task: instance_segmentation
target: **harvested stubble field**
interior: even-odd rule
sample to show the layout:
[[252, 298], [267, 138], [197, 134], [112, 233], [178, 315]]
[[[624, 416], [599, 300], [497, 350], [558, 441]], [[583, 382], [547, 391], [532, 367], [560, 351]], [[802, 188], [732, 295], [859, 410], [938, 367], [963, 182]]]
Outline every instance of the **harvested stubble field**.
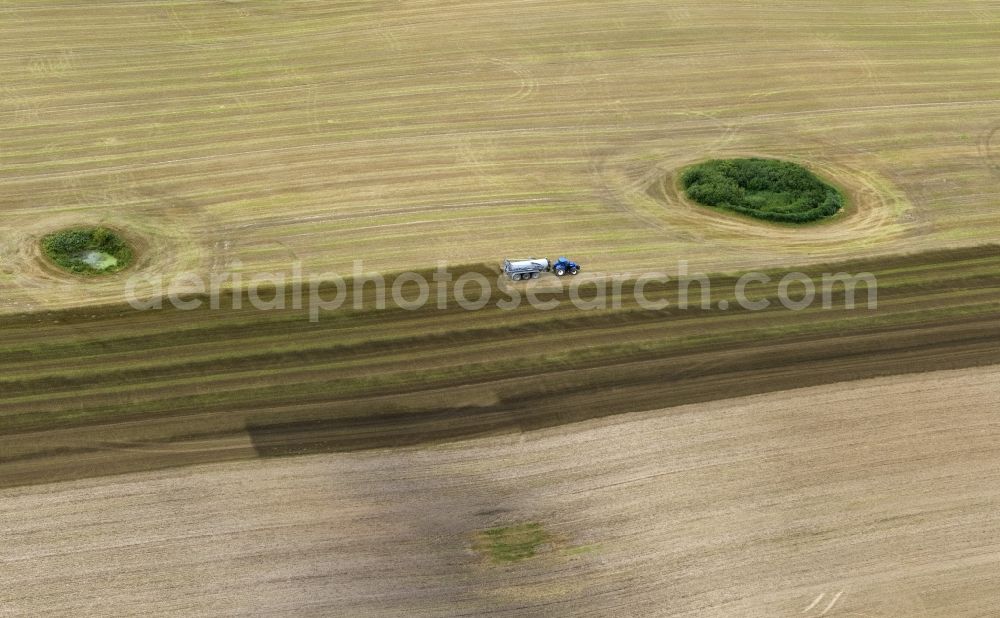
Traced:
[[[149, 246], [144, 272], [287, 270], [296, 258], [313, 270], [346, 272], [355, 258], [378, 270], [398, 271], [446, 261], [461, 264], [526, 254], [573, 253], [592, 273], [670, 267], [681, 257], [700, 270], [716, 271], [971, 244], [1000, 237], [996, 200], [1000, 87], [994, 59], [1000, 54], [1000, 12], [992, 2], [667, 2], [488, 1], [463, 3], [150, 1], [66, 3], [28, 0], [0, 4], [0, 178], [1, 310], [118, 300], [121, 279], [82, 287], [40, 266], [32, 241], [53, 228], [102, 222], [133, 229]], [[757, 154], [799, 161], [843, 186], [853, 204], [835, 221], [805, 230], [782, 230], [689, 206], [659, 186], [682, 166], [701, 159]]]
[[[994, 469], [1000, 331], [1000, 122], [1000, 9], [990, 2], [574, 2], [560, 0], [445, 2], [146, 1], [70, 3], [0, 1], [0, 484], [4, 489], [1, 614], [222, 613], [239, 610], [298, 614], [483, 611], [701, 615], [817, 615], [844, 589], [826, 615], [988, 615], [998, 559], [991, 479], [968, 471]], [[584, 263], [586, 274], [675, 269], [678, 259], [713, 276], [712, 310], [677, 310], [674, 288], [652, 290], [673, 302], [667, 311], [643, 311], [631, 304], [610, 311], [386, 310], [337, 311], [312, 324], [304, 311], [134, 311], [121, 301], [128, 276], [278, 272], [351, 272], [354, 259], [387, 274], [447, 263], [495, 277], [500, 258], [564, 253]], [[747, 156], [776, 157], [800, 163], [843, 190], [848, 206], [830, 220], [799, 228], [769, 225], [695, 205], [678, 193], [678, 171], [699, 160]], [[870, 271], [879, 277], [878, 311], [824, 309], [719, 310], [739, 272], [761, 268], [778, 277], [790, 265], [809, 273]], [[53, 230], [99, 224], [117, 230], [135, 249], [135, 264], [123, 273], [82, 281], [43, 260], [38, 241]], [[551, 529], [556, 552], [493, 571], [463, 553], [477, 529], [506, 524], [506, 509]], [[844, 380], [957, 368], [966, 373], [895, 377], [861, 387]], [[290, 558], [265, 537], [277, 529], [305, 558]], [[249, 513], [247, 488], [278, 509]], [[665, 439], [686, 455], [672, 459], [649, 449]], [[751, 297], [776, 299], [774, 282], [751, 287]], [[330, 493], [355, 501], [323, 516]], [[645, 424], [617, 424], [620, 413], [641, 413]], [[113, 566], [87, 574], [82, 555]], [[742, 394], [755, 396], [736, 404], [705, 403]], [[562, 287], [545, 280], [531, 284], [560, 296]], [[152, 469], [225, 461], [190, 471]], [[145, 506], [128, 497], [160, 492]], [[142, 550], [114, 549], [131, 538]]]
[[[5, 608], [17, 615], [78, 615], [525, 616], [821, 616], [976, 616], [995, 616], [1000, 488], [997, 366], [882, 378], [649, 411], [513, 436], [476, 439], [429, 448], [343, 453], [221, 464], [0, 490], [0, 515], [7, 533], [3, 547]], [[495, 564], [474, 554], [475, 532], [520, 521], [540, 521], [550, 538], [535, 557], [515, 564]]]

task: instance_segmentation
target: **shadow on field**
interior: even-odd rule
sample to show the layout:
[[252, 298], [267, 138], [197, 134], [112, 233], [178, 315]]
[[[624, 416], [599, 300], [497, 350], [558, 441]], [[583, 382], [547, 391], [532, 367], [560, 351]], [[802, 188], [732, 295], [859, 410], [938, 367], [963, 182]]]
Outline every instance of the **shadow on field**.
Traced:
[[[1000, 248], [994, 245], [808, 266], [799, 270], [814, 277], [825, 272], [872, 272], [878, 275], [878, 307], [845, 308], [846, 290], [838, 285], [831, 306], [789, 312], [778, 301], [778, 281], [786, 269], [767, 271], [771, 279], [749, 285], [746, 296], [771, 302], [762, 312], [740, 308], [732, 292], [739, 273], [712, 274], [709, 306], [701, 307], [699, 285], [692, 290], [692, 308], [682, 310], [676, 282], [647, 285], [647, 299], [668, 301], [662, 310], [643, 308], [632, 297], [633, 281], [623, 281], [621, 307], [583, 311], [570, 304], [566, 282], [549, 276], [529, 284], [546, 298], [562, 301], [553, 310], [539, 311], [524, 304], [512, 311], [498, 306], [511, 289], [525, 291], [524, 284], [499, 290], [480, 311], [467, 311], [450, 302], [441, 310], [434, 302], [416, 311], [377, 306], [373, 285], [359, 289], [360, 294], [313, 322], [285, 288], [286, 308], [264, 311], [250, 306], [244, 289], [221, 298], [221, 309], [135, 311], [126, 305], [7, 315], [0, 325], [0, 487], [216, 461], [424, 444], [499, 433], [521, 432], [618, 414], [668, 408], [672, 406], [871, 377], [1000, 363]], [[469, 265], [451, 270], [481, 274], [492, 283], [500, 276], [496, 267]], [[576, 280], [595, 282], [594, 272]], [[403, 286], [407, 299], [416, 291]]]
[[[993, 315], [911, 328], [892, 328], [862, 335], [810, 339], [799, 337], [739, 347], [700, 350], [677, 356], [558, 372], [535, 377], [502, 380], [477, 386], [495, 393], [509, 391], [493, 405], [450, 407], [446, 405], [410, 407], [400, 403], [360, 402], [333, 417], [274, 423], [250, 423], [245, 427], [255, 450], [262, 457], [418, 445], [493, 434], [528, 431], [612, 415], [844, 381], [906, 373], [961, 368], [1000, 363], [1000, 324]], [[433, 393], [438, 401], [449, 402], [449, 388]]]

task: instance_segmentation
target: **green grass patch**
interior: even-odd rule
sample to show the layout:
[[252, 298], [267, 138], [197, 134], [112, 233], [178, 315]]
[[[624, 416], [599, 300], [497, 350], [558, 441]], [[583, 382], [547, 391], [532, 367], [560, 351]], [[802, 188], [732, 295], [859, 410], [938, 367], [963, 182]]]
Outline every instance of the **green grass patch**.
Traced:
[[71, 272], [81, 274], [106, 274], [119, 271], [127, 267], [133, 260], [133, 252], [127, 242], [113, 230], [103, 227], [75, 228], [63, 230], [46, 236], [41, 241], [42, 249], [48, 258], [63, 268]]
[[682, 186], [691, 199], [705, 205], [724, 209], [767, 221], [785, 223], [806, 223], [832, 216], [844, 206], [844, 199], [839, 190], [825, 183], [807, 169], [794, 163], [769, 159], [747, 158], [743, 159], [711, 160], [688, 167], [681, 174]]
[[600, 552], [602, 546], [595, 544], [591, 544], [589, 545], [584, 545], [566, 548], [562, 551], [562, 555], [571, 556], [583, 555]]
[[497, 563], [510, 563], [533, 557], [537, 552], [539, 547], [547, 541], [549, 537], [540, 524], [535, 522], [528, 522], [514, 525], [493, 528], [482, 531], [477, 534], [475, 546], [476, 551]]

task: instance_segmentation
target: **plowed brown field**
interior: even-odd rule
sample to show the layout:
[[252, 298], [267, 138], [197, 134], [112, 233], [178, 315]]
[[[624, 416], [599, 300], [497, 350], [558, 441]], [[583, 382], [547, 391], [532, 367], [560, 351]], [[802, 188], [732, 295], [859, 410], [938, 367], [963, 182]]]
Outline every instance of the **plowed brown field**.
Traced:
[[[474, 615], [536, 616], [985, 616], [994, 614], [1000, 575], [1000, 482], [999, 367], [995, 366], [851, 382], [677, 407], [501, 438], [489, 438], [419, 449], [379, 450], [205, 466], [0, 491], [4, 609], [11, 615], [170, 615], [435, 616]], [[553, 538], [535, 558], [508, 565], [487, 563], [470, 550], [476, 530], [516, 521], [538, 521]]]

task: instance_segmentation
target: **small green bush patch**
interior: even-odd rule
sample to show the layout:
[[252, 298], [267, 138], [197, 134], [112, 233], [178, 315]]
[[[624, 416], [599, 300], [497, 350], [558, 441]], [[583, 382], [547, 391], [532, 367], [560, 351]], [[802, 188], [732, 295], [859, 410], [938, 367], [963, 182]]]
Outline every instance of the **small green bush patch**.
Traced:
[[768, 159], [746, 158], [742, 159], [711, 160], [686, 168], [681, 175], [682, 186], [690, 198], [704, 205], [722, 208], [767, 221], [790, 223], [805, 223], [832, 216], [843, 207], [843, 197], [837, 189], [825, 183], [804, 167], [790, 162]]
[[105, 274], [119, 271], [127, 267], [133, 259], [132, 248], [114, 231], [104, 227], [76, 228], [64, 230], [45, 236], [40, 243], [46, 256], [58, 265], [71, 272], [82, 274]]
[[534, 556], [540, 545], [547, 541], [548, 536], [539, 523], [530, 522], [509, 526], [488, 529], [478, 533], [475, 548], [478, 552], [491, 558], [494, 562], [503, 563], [515, 562]]

